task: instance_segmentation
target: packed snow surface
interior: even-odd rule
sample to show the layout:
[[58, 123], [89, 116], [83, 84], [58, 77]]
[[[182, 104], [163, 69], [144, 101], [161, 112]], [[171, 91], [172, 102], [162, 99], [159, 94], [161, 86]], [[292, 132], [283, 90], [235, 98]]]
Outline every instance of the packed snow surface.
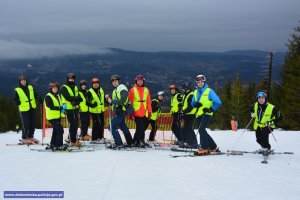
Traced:
[[[223, 155], [199, 157], [189, 157], [171, 158], [169, 154], [186, 154], [162, 150], [147, 150], [146, 152], [109, 150], [105, 149], [92, 152], [59, 153], [30, 151], [31, 148], [45, 148], [41, 146], [6, 146], [6, 144], [17, 143], [21, 135], [14, 132], [0, 134], [0, 191], [2, 200], [4, 191], [64, 191], [64, 199], [71, 200], [83, 200], [87, 199], [96, 200], [152, 200], [156, 199], [185, 200], [266, 200], [300, 199], [300, 132], [274, 130], [274, 135], [277, 141], [270, 135], [271, 146], [277, 151], [293, 151], [294, 155], [270, 155], [268, 164], [262, 164], [263, 156], [256, 154], [245, 154], [241, 156], [231, 156]], [[236, 132], [228, 131], [208, 131], [215, 140], [221, 150], [225, 152], [230, 149], [254, 151], [261, 147], [255, 142], [255, 132], [240, 130]], [[36, 130], [35, 138], [41, 139], [41, 130]], [[164, 132], [166, 138], [170, 136], [170, 132]], [[162, 132], [158, 132], [157, 137], [162, 138]], [[110, 137], [107, 130], [106, 137]], [[46, 137], [46, 143], [50, 138]]]

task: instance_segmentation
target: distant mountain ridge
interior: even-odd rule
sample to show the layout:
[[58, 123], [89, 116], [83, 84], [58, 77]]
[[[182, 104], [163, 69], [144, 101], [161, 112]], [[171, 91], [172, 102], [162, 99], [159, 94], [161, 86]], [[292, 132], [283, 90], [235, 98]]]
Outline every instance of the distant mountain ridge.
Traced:
[[[134, 81], [134, 77], [138, 74], [143, 74], [146, 78], [146, 83], [152, 91], [163, 90], [167, 90], [170, 83], [174, 83], [180, 85], [186, 82], [192, 82], [194, 85], [194, 77], [198, 74], [205, 74], [210, 85], [216, 85], [221, 86], [229, 79], [235, 79], [238, 72], [245, 83], [250, 81], [255, 82], [261, 81], [266, 73], [265, 67], [268, 66], [269, 52], [253, 50], [236, 50], [224, 52], [176, 52], [171, 51], [151, 52], [145, 52], [131, 51], [109, 47], [110, 53], [98, 55], [67, 56], [52, 58], [9, 60], [0, 60], [0, 75], [1, 95], [10, 95], [14, 87], [17, 83], [17, 77], [21, 74], [27, 75], [31, 83], [35, 85], [43, 93], [47, 93], [48, 82], [56, 80], [64, 84], [66, 74], [73, 71], [77, 76], [77, 82], [81, 79], [85, 79], [89, 82], [91, 78], [95, 76], [99, 77], [104, 87], [111, 90], [109, 79], [112, 74], [118, 74], [122, 77], [122, 81], [130, 86]], [[279, 71], [284, 62], [285, 52], [275, 52], [273, 58], [273, 81], [280, 81]]]

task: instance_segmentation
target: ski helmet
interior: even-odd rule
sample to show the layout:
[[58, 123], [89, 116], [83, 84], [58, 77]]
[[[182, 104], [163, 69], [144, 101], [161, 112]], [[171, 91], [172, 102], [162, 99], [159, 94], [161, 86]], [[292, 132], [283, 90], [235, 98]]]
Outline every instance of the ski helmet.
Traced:
[[267, 96], [265, 92], [261, 91], [257, 93], [257, 98], [264, 97], [266, 98]]
[[100, 83], [100, 80], [98, 78], [94, 77], [91, 81], [93, 83]]
[[73, 73], [68, 73], [67, 75], [67, 79], [71, 79], [70, 78], [75, 80], [76, 79], [76, 75]]
[[205, 76], [200, 74], [201, 75], [197, 75], [195, 79], [197, 81], [195, 82], [200, 81], [206, 82], [204, 81], [206, 81], [206, 77]]
[[182, 90], [186, 91], [191, 90], [191, 85], [190, 84], [186, 82], [187, 83], [185, 83], [181, 86]]
[[49, 89], [51, 89], [55, 87], [59, 88], [59, 83], [56, 81], [49, 83]]
[[145, 79], [143, 75], [138, 75], [135, 77], [135, 81], [140, 80], [146, 81], [145, 80]]
[[82, 86], [83, 85], [87, 85], [87, 81], [85, 80], [81, 80], [79, 85]]
[[172, 89], [176, 89], [176, 85], [172, 84], [169, 86], [170, 91]]
[[117, 80], [120, 81], [120, 76], [118, 75], [112, 75], [111, 77], [111, 81]]
[[165, 95], [164, 91], [159, 91], [158, 93], [157, 91], [157, 96], [164, 96]]
[[18, 79], [19, 79], [19, 81], [23, 80], [27, 80], [28, 79], [24, 76], [26, 75], [20, 75]]

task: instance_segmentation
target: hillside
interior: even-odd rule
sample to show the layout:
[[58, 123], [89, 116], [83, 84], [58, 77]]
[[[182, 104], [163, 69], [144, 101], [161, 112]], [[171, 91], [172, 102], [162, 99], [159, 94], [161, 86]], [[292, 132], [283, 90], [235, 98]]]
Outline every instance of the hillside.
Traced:
[[[147, 84], [153, 91], [166, 89], [171, 82], [180, 85], [184, 82], [193, 81], [196, 74], [206, 74], [210, 85], [217, 85], [220, 87], [229, 79], [235, 79], [238, 72], [244, 82], [257, 82], [261, 81], [266, 73], [264, 66], [268, 66], [268, 60], [269, 52], [251, 50], [247, 51], [232, 51], [220, 53], [210, 52], [142, 52], [128, 51], [120, 49], [111, 48], [109, 53], [101, 55], [68, 56], [52, 58], [47, 58], [31, 60], [0, 60], [0, 84], [1, 86], [0, 95], [10, 95], [13, 88], [17, 83], [17, 75], [24, 74], [30, 78], [31, 83], [37, 86], [41, 93], [45, 93], [48, 83], [53, 80], [59, 80], [62, 84], [65, 80], [65, 75], [70, 72], [76, 73], [78, 79], [87, 79], [88, 81], [94, 76], [99, 76], [106, 89], [110, 89], [109, 80], [110, 75], [115, 74], [121, 75], [123, 81], [129, 85], [133, 83], [134, 78], [137, 74], [141, 74], [145, 75]], [[279, 71], [283, 63], [285, 53], [275, 53], [273, 63], [273, 80], [279, 81]]]

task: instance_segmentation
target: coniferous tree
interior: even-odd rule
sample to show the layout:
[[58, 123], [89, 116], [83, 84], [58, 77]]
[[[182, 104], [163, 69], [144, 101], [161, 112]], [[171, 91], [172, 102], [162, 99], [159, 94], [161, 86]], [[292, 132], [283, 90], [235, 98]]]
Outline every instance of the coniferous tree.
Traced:
[[281, 72], [282, 80], [281, 88], [282, 95], [280, 108], [284, 116], [283, 127], [287, 129], [298, 130], [300, 129], [300, 86], [299, 88], [300, 82], [300, 26], [294, 28], [294, 33], [292, 33], [287, 45], [288, 49], [288, 52], [286, 56], [284, 65]]

